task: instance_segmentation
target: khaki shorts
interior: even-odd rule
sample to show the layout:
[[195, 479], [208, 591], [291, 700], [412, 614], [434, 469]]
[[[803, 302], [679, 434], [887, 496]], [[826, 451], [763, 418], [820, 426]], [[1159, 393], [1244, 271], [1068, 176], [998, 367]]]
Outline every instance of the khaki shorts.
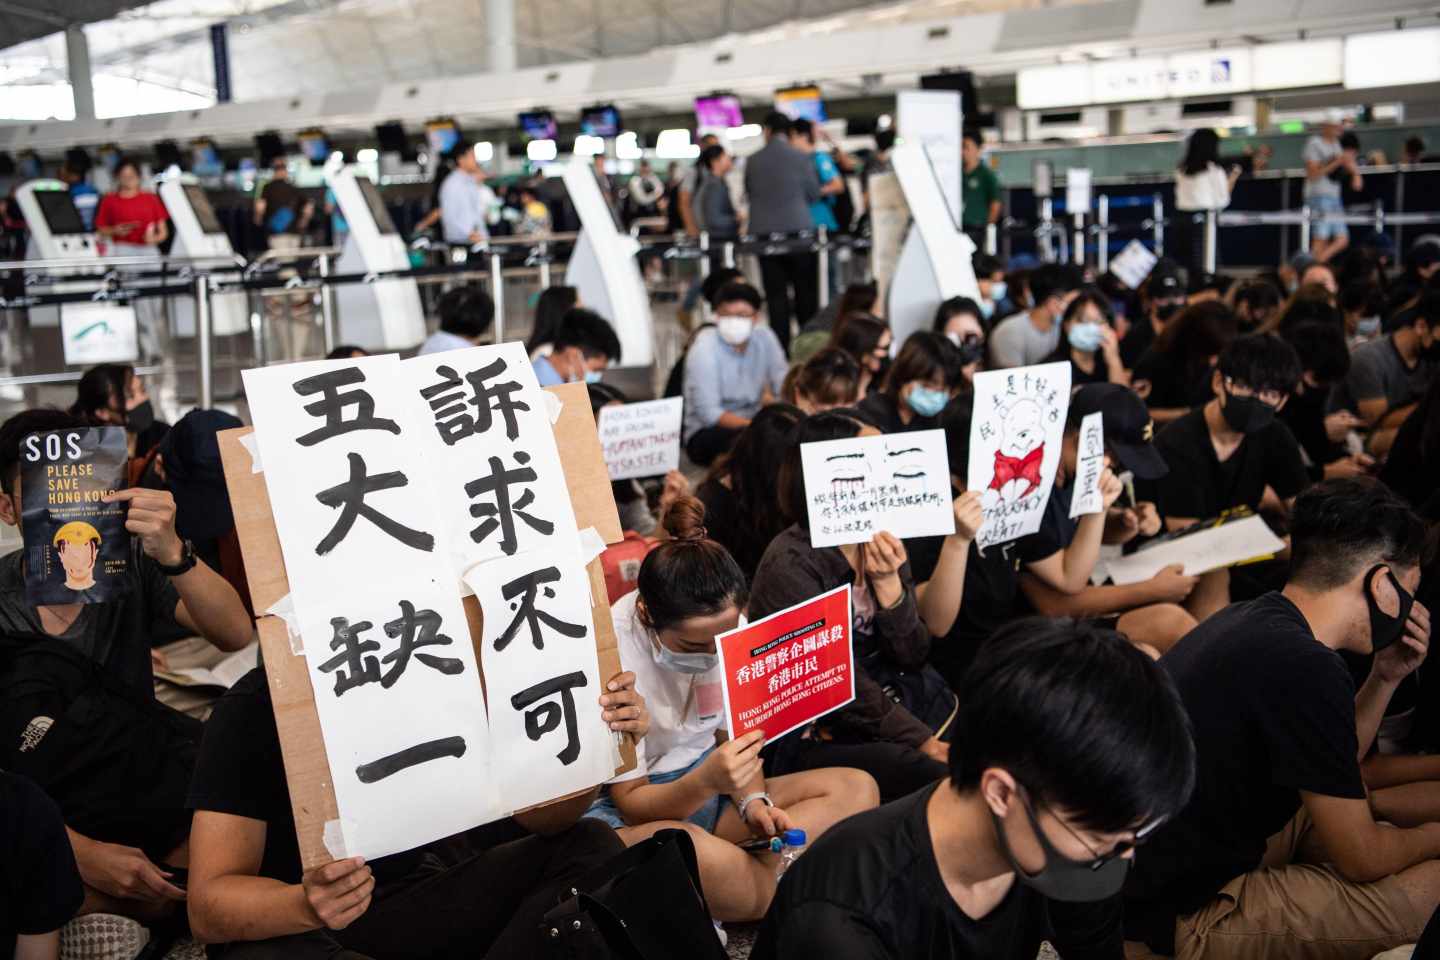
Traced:
[[1429, 917], [1419, 913], [1395, 876], [1360, 885], [1346, 880], [1330, 865], [1318, 862], [1324, 856], [1311, 832], [1311, 823], [1303, 807], [1288, 827], [1271, 840], [1263, 866], [1230, 882], [1201, 911], [1176, 919], [1176, 960], [1368, 960], [1384, 950], [1417, 941]]

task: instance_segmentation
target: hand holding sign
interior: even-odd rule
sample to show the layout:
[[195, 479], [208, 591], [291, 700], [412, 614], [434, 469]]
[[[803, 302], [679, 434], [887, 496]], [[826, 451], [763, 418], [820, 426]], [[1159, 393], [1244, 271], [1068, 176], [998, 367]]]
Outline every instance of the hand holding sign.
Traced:
[[704, 783], [717, 793], [741, 795], [762, 775], [762, 763], [760, 751], [765, 741], [764, 730], [754, 730], [736, 739], [729, 740], [717, 747], [709, 754], [701, 765], [699, 773]]
[[812, 547], [819, 547], [869, 542], [876, 533], [886, 530], [899, 538], [953, 534], [954, 518], [950, 505], [950, 476], [943, 429], [900, 434], [852, 438], [801, 444], [801, 454]]
[[106, 503], [128, 503], [125, 529], [139, 538], [145, 554], [163, 566], [174, 567], [182, 560], [183, 544], [175, 529], [176, 507], [173, 494], [166, 490], [154, 490], [143, 488], [131, 488], [106, 494], [102, 501]]

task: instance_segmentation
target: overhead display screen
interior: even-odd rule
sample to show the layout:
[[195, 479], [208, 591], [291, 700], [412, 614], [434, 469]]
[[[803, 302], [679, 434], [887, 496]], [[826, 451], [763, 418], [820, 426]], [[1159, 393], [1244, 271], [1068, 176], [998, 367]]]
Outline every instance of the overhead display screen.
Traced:
[[519, 114], [518, 121], [523, 141], [542, 140], [555, 140], [558, 135], [558, 127], [551, 111], [532, 111]]
[[621, 115], [613, 105], [604, 105], [585, 109], [581, 113], [580, 124], [582, 133], [587, 135], [608, 138], [617, 137], [622, 130]]
[[805, 119], [815, 123], [824, 123], [827, 118], [824, 102], [819, 87], [812, 85], [777, 90], [774, 99], [775, 109], [793, 120]]
[[703, 131], [710, 130], [727, 129], [743, 125], [743, 115], [738, 97], [729, 94], [695, 98], [695, 108], [698, 128]]

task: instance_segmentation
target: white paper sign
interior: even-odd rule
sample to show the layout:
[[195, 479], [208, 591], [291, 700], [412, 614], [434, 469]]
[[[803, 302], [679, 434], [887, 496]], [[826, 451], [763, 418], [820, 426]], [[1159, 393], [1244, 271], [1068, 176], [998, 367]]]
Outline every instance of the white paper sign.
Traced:
[[1132, 239], [1110, 262], [1109, 271], [1132, 290], [1138, 290], [1150, 273], [1158, 260], [1157, 255], [1137, 239]]
[[137, 314], [132, 306], [110, 303], [74, 303], [60, 306], [60, 317], [64, 358], [67, 365], [85, 366], [102, 363], [126, 363], [136, 361], [138, 354]]
[[955, 530], [949, 466], [943, 429], [801, 444], [801, 454], [812, 547], [869, 542], [877, 532], [886, 531], [900, 538], [953, 534]]
[[675, 397], [646, 402], [605, 406], [598, 413], [597, 428], [610, 478], [616, 480], [662, 475], [679, 467], [683, 398]]
[[1185, 575], [1193, 576], [1246, 561], [1273, 555], [1283, 549], [1285, 543], [1271, 531], [1262, 518], [1253, 516], [1150, 545], [1130, 555], [1108, 561], [1108, 570], [1111, 580], [1117, 585], [1128, 585], [1148, 580], [1165, 567], [1177, 563], [1183, 566]]
[[980, 548], [1013, 540], [1037, 531], [1050, 495], [1059, 460], [1070, 395], [1071, 365], [1066, 361], [975, 374], [973, 412], [966, 488], [982, 492], [983, 524], [976, 540]]
[[1091, 205], [1091, 171], [1087, 168], [1069, 168], [1066, 172], [1066, 213], [1072, 216], [1078, 213], [1087, 213]]
[[1105, 448], [1102, 412], [1094, 412], [1083, 417], [1077, 442], [1077, 466], [1069, 517], [1073, 519], [1083, 515], [1100, 513], [1104, 508], [1100, 482], [1104, 467], [1104, 454]]

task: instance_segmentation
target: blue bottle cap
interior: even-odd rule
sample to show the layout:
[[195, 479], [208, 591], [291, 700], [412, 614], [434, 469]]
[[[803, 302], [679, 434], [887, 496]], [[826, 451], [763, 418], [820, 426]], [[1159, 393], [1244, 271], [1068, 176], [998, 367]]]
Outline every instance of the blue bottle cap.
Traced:
[[805, 830], [799, 829], [786, 829], [783, 834], [784, 843], [788, 846], [804, 846], [807, 842]]
[[783, 840], [779, 837], [772, 837], [770, 843], [770, 852], [778, 854], [782, 852], [783, 848]]

